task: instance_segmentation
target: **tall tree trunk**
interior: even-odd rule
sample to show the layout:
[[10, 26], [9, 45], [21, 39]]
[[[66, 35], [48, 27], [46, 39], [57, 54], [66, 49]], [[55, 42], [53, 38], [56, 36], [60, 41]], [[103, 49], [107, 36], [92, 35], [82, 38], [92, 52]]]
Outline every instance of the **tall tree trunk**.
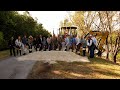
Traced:
[[115, 53], [115, 55], [113, 57], [114, 63], [116, 63], [116, 59], [117, 53]]
[[106, 43], [107, 49], [106, 47], [107, 51], [106, 49], [107, 52], [106, 59], [109, 60], [109, 46], [108, 39], [108, 35], [106, 39]]
[[119, 35], [116, 39], [115, 45], [115, 49], [113, 54], [113, 58], [115, 64], [116, 62], [116, 57], [119, 51], [120, 45], [120, 37]]

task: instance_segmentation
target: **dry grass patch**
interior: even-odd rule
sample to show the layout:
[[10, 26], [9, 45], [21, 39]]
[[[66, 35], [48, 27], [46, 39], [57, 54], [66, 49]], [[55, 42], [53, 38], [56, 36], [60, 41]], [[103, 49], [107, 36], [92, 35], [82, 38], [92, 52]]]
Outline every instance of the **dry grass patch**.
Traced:
[[46, 65], [41, 62], [37, 62], [33, 68], [31, 72], [28, 76], [28, 79], [120, 79], [120, 65], [117, 65], [111, 62], [107, 61], [103, 59], [97, 58], [93, 58], [95, 59], [90, 59], [91, 62], [90, 63], [76, 62], [67, 62], [59, 61], [55, 64], [51, 65], [47, 64]]

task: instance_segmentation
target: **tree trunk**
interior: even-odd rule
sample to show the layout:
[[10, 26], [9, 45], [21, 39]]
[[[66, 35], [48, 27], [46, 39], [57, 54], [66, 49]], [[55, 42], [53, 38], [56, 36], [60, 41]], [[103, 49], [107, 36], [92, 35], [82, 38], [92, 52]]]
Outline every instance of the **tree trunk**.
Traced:
[[107, 51], [106, 49], [107, 52], [106, 59], [109, 60], [109, 45], [108, 41], [108, 37], [107, 35], [106, 41]]
[[116, 59], [117, 53], [115, 53], [114, 57], [113, 55], [114, 59], [113, 57], [114, 63], [116, 63]]
[[120, 45], [119, 47], [120, 43], [120, 37], [118, 35], [118, 38], [116, 38], [115, 48], [113, 56], [114, 63], [116, 63], [116, 57], [119, 51]]

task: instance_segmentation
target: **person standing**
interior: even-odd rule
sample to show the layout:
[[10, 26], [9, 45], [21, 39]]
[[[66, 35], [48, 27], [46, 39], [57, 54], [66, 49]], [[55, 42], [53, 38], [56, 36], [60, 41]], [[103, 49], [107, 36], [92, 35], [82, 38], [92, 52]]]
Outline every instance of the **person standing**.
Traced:
[[90, 35], [87, 41], [87, 45], [89, 46], [90, 54], [90, 58], [94, 58], [94, 54], [95, 46], [92, 39], [92, 35]]
[[35, 51], [36, 49], [36, 42], [37, 44], [36, 36], [33, 40], [33, 44]]
[[57, 42], [58, 40], [58, 44], [59, 52], [62, 48], [62, 37], [60, 36], [58, 36]]
[[71, 43], [72, 53], [74, 49], [75, 49], [76, 41], [74, 34], [71, 38]]
[[76, 39], [76, 54], [80, 49], [81, 44], [80, 41], [80, 36], [77, 36]]
[[63, 35], [62, 37], [62, 51], [66, 50], [65, 49], [65, 39]]
[[92, 39], [95, 46], [95, 49], [97, 49], [97, 45], [98, 45], [96, 37], [96, 35], [93, 35], [91, 39]]
[[45, 50], [46, 52], [46, 48], [47, 42], [45, 37], [43, 37], [43, 42], [42, 43], [44, 52]]
[[15, 40], [12, 36], [8, 43], [10, 50], [10, 55], [11, 57], [13, 52], [14, 56], [16, 56], [15, 51]]
[[68, 34], [65, 40], [66, 46], [66, 51], [69, 51], [70, 47], [70, 36]]
[[39, 51], [41, 51], [43, 47], [43, 43], [42, 45], [43, 39], [41, 34], [39, 37]]
[[49, 52], [51, 49], [51, 37], [49, 35], [47, 39], [48, 47]]
[[16, 43], [17, 54], [17, 56], [19, 52], [21, 57], [21, 51], [22, 45], [22, 41], [20, 36], [19, 35], [17, 40], [16, 38], [15, 45]]
[[33, 53], [32, 52], [33, 41], [33, 37], [30, 35], [28, 40], [29, 48], [29, 53]]
[[87, 42], [83, 36], [82, 35], [81, 40], [82, 48], [83, 56], [86, 56], [86, 50]]
[[57, 49], [57, 39], [55, 35], [55, 33], [52, 38], [52, 49], [55, 50]]
[[28, 39], [27, 38], [25, 34], [23, 38], [22, 37], [23, 49], [23, 53], [24, 51], [23, 55], [25, 55], [27, 50]]

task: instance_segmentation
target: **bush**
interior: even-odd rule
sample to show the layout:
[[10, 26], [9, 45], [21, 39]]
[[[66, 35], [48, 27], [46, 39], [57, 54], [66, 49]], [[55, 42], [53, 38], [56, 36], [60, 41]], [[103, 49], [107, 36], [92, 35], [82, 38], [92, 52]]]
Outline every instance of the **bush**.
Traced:
[[8, 49], [8, 45], [7, 40], [6, 42], [3, 38], [3, 40], [0, 40], [0, 51]]

